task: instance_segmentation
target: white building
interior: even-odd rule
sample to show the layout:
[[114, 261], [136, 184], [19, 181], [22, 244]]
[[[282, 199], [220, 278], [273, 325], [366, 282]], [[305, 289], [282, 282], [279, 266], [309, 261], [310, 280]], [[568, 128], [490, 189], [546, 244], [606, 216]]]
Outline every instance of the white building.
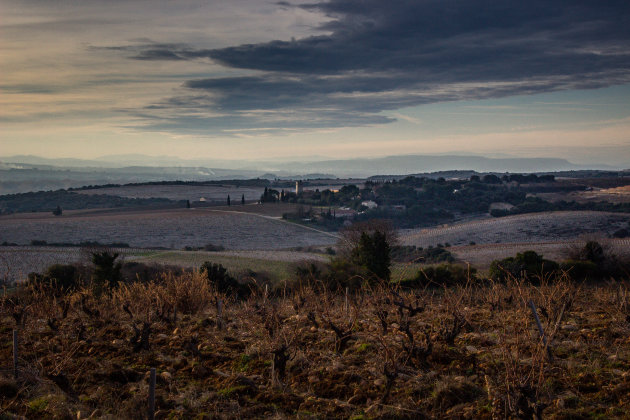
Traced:
[[366, 207], [369, 209], [373, 209], [378, 207], [378, 204], [375, 202], [371, 200], [369, 200], [361, 202], [361, 205]]

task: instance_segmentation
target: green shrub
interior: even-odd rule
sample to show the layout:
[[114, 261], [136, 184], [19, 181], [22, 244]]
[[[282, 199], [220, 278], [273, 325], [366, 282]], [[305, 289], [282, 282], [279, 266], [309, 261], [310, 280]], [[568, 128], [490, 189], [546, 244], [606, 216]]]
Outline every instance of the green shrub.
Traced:
[[445, 286], [464, 285], [470, 280], [476, 280], [476, 268], [454, 264], [441, 264], [436, 266], [428, 266], [421, 269], [414, 278], [403, 282], [402, 285], [409, 287], [424, 287], [428, 285], [439, 286]]
[[226, 250], [225, 249], [224, 247], [220, 245], [216, 245], [209, 243], [205, 245], [204, 244], [203, 250], [206, 251], [214, 252]]
[[121, 268], [122, 270], [122, 264], [116, 261], [119, 255], [118, 253], [111, 253], [107, 251], [92, 253], [92, 262], [94, 265], [94, 270], [92, 276], [92, 280], [94, 291], [98, 296], [107, 289], [111, 290], [119, 285], [118, 284], [122, 279]]
[[596, 264], [601, 264], [605, 261], [606, 257], [604, 251], [604, 249], [601, 244], [595, 241], [588, 241], [583, 248], [579, 259], [581, 260], [590, 261]]
[[577, 278], [601, 279], [616, 278], [618, 279], [626, 277], [630, 274], [630, 259], [626, 258], [621, 258], [611, 253], [606, 247], [595, 241], [589, 241], [581, 248], [573, 249], [570, 254], [570, 260], [574, 261], [574, 265], [579, 262], [579, 266], [575, 268]]
[[48, 397], [46, 397], [42, 396], [29, 401], [28, 404], [28, 409], [35, 413], [41, 414], [45, 412], [49, 404], [49, 402]]
[[562, 271], [567, 273], [572, 279], [576, 280], [580, 280], [593, 279], [601, 277], [601, 272], [598, 267], [595, 263], [591, 261], [571, 260], [567, 260], [561, 263], [560, 268]]
[[46, 271], [42, 274], [38, 273], [29, 273], [28, 278], [29, 285], [35, 285], [42, 286], [49, 290], [52, 293], [67, 293], [75, 290], [82, 285], [81, 282], [79, 272], [76, 266], [70, 264], [66, 265], [62, 264], [55, 264], [48, 267]]
[[[249, 295], [251, 290], [249, 286], [240, 283], [228, 273], [226, 268], [219, 264], [206, 261], [201, 266], [199, 270], [200, 273], [205, 275], [210, 283], [219, 293], [230, 294], [238, 294], [239, 297], [244, 297]], [[249, 276], [253, 278], [256, 277], [256, 273], [251, 272]]]
[[[429, 264], [445, 262], [450, 263], [456, 261], [453, 256], [441, 243], [436, 247], [431, 246], [425, 249], [421, 247], [417, 248], [414, 246], [396, 246], [392, 248], [392, 259], [396, 261], [405, 262], [420, 262]], [[446, 246], [451, 246], [447, 242]]]
[[517, 253], [516, 257], [510, 257], [500, 260], [494, 260], [490, 266], [489, 275], [492, 279], [501, 281], [505, 280], [509, 277], [520, 278], [534, 282], [557, 271], [559, 267], [558, 263], [545, 259], [534, 251], [529, 250], [522, 253]]
[[322, 278], [323, 270], [323, 266], [318, 263], [310, 261], [305, 261], [298, 264], [295, 268], [295, 274], [298, 280], [303, 282], [306, 281], [313, 281], [318, 280]]

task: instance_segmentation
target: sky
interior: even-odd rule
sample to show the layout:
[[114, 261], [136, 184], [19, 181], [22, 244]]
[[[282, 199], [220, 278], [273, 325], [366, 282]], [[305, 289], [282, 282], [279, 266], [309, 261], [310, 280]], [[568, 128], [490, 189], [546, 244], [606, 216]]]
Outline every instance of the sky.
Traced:
[[372, 157], [405, 154], [472, 154], [489, 156], [562, 157], [577, 163], [607, 163], [630, 168], [630, 1], [603, 1], [389, 0], [270, 1], [260, 0], [18, 0], [0, 2], [0, 156], [30, 154], [48, 157], [93, 158], [104, 155], [134, 153], [208, 159], [333, 158]]

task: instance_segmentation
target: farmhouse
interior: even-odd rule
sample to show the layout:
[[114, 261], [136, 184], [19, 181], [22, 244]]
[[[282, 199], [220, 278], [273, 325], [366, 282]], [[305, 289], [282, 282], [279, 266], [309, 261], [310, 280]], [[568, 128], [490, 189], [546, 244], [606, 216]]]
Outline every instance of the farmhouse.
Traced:
[[371, 200], [361, 201], [361, 205], [366, 207], [369, 209], [373, 209], [378, 207], [378, 204], [375, 202]]

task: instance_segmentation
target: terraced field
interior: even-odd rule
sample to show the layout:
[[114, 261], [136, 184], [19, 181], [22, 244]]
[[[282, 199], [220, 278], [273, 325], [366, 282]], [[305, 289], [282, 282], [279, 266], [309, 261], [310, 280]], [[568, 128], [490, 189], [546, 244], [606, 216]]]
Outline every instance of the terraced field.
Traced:
[[586, 235], [595, 235], [608, 236], [616, 230], [630, 222], [630, 214], [587, 211], [568, 211], [564, 212], [551, 212], [527, 214], [480, 220], [424, 229], [406, 230], [399, 232], [402, 244], [426, 247], [433, 245], [449, 243], [453, 245], [467, 245], [473, 242], [477, 244], [546, 242], [575, 240]]

